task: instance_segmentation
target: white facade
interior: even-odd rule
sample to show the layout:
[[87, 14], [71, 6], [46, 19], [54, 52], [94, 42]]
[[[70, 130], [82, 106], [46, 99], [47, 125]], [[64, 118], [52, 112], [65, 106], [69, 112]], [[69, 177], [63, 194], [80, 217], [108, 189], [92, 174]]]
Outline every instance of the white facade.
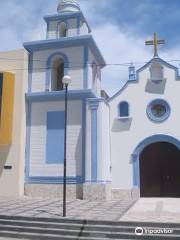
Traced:
[[[48, 72], [47, 66], [48, 58], [54, 55], [55, 56], [59, 54], [65, 54], [67, 58], [71, 65], [71, 66], [68, 71], [68, 75], [72, 76], [72, 82], [70, 86], [71, 89], [82, 89], [83, 87], [83, 60], [84, 48], [82, 47], [69, 47], [71, 48], [66, 48], [52, 49], [35, 51], [33, 54], [33, 58], [32, 60], [33, 64], [32, 67], [34, 70], [32, 73], [32, 82], [31, 91], [34, 92], [43, 92], [46, 88], [47, 70]], [[80, 63], [76, 64], [77, 60], [77, 58], [79, 62]], [[49, 78], [51, 77], [50, 75]]]
[[[67, 178], [70, 195], [75, 195], [80, 198], [90, 199], [99, 199], [120, 198], [124, 196], [133, 197], [139, 194], [142, 188], [142, 174], [141, 157], [144, 150], [153, 143], [169, 143], [180, 149], [180, 132], [178, 128], [180, 120], [180, 110], [178, 104], [178, 98], [180, 90], [180, 80], [177, 69], [156, 56], [151, 61], [136, 72], [133, 66], [130, 66], [129, 79], [124, 87], [110, 99], [106, 94], [102, 95], [101, 86], [101, 69], [105, 66], [105, 62], [90, 33], [90, 29], [76, 1], [66, 1], [60, 2], [57, 15], [48, 16], [44, 18], [47, 24], [47, 40], [25, 43], [25, 47], [29, 53], [29, 71], [28, 90], [26, 98], [28, 111], [27, 110], [26, 179], [25, 186], [26, 194], [48, 196], [49, 189], [57, 191], [60, 183], [62, 188], [63, 179], [64, 155], [62, 145], [64, 148], [64, 89], [62, 83], [63, 75], [69, 75], [72, 81], [68, 89], [67, 155]], [[157, 153], [162, 154], [158, 148], [152, 158], [156, 157]], [[169, 178], [175, 176], [169, 176], [167, 172], [163, 177]], [[167, 184], [165, 180], [158, 184]], [[169, 192], [169, 196], [177, 195]]]
[[[111, 143], [112, 178], [112, 188], [133, 191], [133, 188], [137, 187], [134, 182], [135, 173], [133, 169], [134, 154], [136, 154], [136, 148], [148, 138], [154, 137], [154, 143], [157, 135], [157, 142], [158, 140], [158, 136], [162, 136], [172, 137], [176, 139], [180, 139], [179, 123], [180, 119], [180, 110], [177, 103], [178, 101], [178, 94], [180, 90], [180, 82], [177, 75], [177, 69], [161, 60], [162, 59], [158, 59], [163, 68], [163, 79], [158, 83], [152, 81], [150, 74], [150, 68], [153, 62], [158, 60], [154, 59], [148, 64], [137, 72], [138, 77], [137, 81], [129, 82], [113, 97], [109, 100], [110, 112], [110, 121]], [[154, 99], [163, 99], [170, 105], [170, 114], [166, 120], [162, 122], [154, 121], [149, 118], [147, 111], [148, 106]], [[123, 100], [129, 103], [129, 116], [125, 118], [119, 116], [119, 105]], [[166, 137], [164, 137], [164, 141], [167, 141]], [[163, 137], [162, 137], [161, 141], [163, 141]]]
[[[67, 133], [67, 181], [70, 188], [70, 192], [80, 198], [105, 198], [108, 190], [106, 185], [110, 183], [110, 150], [105, 146], [110, 144], [110, 137], [108, 128], [103, 132], [104, 125], [109, 124], [109, 109], [107, 104], [101, 97], [101, 69], [106, 64], [90, 33], [90, 29], [81, 11], [77, 11], [78, 6], [75, 1], [69, 3], [69, 1], [62, 1], [58, 7], [58, 14], [44, 17], [47, 24], [47, 39], [41, 41], [25, 43], [24, 45], [29, 54], [29, 71], [28, 90], [26, 98], [28, 111], [27, 112], [26, 174], [25, 193], [32, 196], [37, 195], [37, 192], [44, 196], [48, 195], [49, 188], [57, 190], [56, 185], [63, 184], [64, 150], [63, 152], [64, 142], [64, 94], [62, 82], [62, 77], [68, 74], [71, 78], [71, 83], [68, 88], [68, 110]], [[93, 195], [92, 186], [99, 189], [96, 190], [97, 194]], [[54, 192], [54, 196], [58, 195]]]
[[[47, 127], [46, 129], [47, 122], [46, 118], [47, 112], [60, 111], [64, 111], [64, 106], [63, 102], [45, 102], [41, 103], [32, 104], [32, 117], [31, 122], [32, 126], [31, 130], [30, 155], [32, 160], [30, 165], [29, 174], [32, 177], [37, 176], [53, 177], [51, 176], [58, 177], [59, 175], [63, 176], [63, 164], [45, 164], [46, 155], [46, 147]], [[80, 176], [82, 165], [82, 105], [81, 101], [70, 101], [68, 105], [69, 110], [74, 109], [78, 109], [75, 111], [70, 111], [68, 118], [68, 122], [67, 137], [68, 141], [67, 145], [71, 147], [68, 148], [67, 161], [68, 161], [67, 174], [72, 177]]]

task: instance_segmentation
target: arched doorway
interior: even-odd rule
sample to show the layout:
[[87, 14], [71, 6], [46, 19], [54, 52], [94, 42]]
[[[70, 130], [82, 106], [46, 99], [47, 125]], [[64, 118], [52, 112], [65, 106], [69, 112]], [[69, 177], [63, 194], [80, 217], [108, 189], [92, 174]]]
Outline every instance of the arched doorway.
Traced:
[[139, 160], [140, 182], [140, 193], [141, 197], [180, 197], [180, 151], [177, 146], [171, 143], [162, 141], [160, 142], [155, 142], [148, 145], [143, 149], [139, 156]]

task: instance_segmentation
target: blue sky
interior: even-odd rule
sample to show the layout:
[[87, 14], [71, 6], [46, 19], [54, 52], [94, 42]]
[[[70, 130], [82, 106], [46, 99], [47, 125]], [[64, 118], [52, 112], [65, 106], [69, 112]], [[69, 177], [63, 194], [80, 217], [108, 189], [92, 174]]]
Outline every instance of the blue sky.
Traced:
[[[180, 17], [180, 0], [122, 0], [80, 0], [81, 7], [93, 31], [93, 35], [98, 45], [104, 56], [107, 63], [119, 63], [134, 62], [137, 69], [142, 63], [148, 61], [153, 55], [152, 48], [144, 45], [145, 40], [152, 38], [153, 32], [157, 32], [160, 38], [164, 38], [167, 44], [160, 48], [160, 56], [166, 60], [180, 59], [180, 33], [179, 29]], [[21, 48], [24, 41], [28, 41], [45, 38], [45, 33], [46, 27], [43, 18], [44, 15], [56, 13], [56, 10], [59, 0], [2, 0], [0, 10], [0, 29], [1, 33], [0, 44], [0, 51], [10, 50], [17, 48]], [[102, 87], [111, 95], [117, 91], [124, 83], [127, 80], [128, 74], [127, 66], [107, 66], [103, 72], [103, 76]], [[178, 62], [175, 64], [180, 67]]]

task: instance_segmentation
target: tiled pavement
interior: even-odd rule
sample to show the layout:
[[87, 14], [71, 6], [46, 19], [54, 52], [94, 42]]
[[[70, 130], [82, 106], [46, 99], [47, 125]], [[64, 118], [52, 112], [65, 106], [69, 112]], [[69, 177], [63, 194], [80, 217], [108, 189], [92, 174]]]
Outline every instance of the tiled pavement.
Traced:
[[148, 222], [161, 222], [176, 223], [180, 223], [180, 198], [140, 198], [124, 215], [120, 220], [125, 221], [129, 221]]
[[[99, 201], [77, 200], [67, 200], [67, 218], [78, 219], [101, 220], [118, 221], [136, 221], [143, 222], [141, 221], [154, 222], [171, 222], [180, 223], [180, 198], [141, 198], [137, 201], [133, 201], [129, 199], [116, 200], [105, 202], [107, 201]], [[31, 198], [27, 197], [19, 198], [8, 198], [0, 197], [0, 215], [19, 216], [39, 217], [56, 218], [62, 218], [62, 199], [53, 199]]]
[[[99, 201], [77, 200], [67, 200], [67, 218], [78, 219], [102, 220], [107, 220], [118, 221], [123, 214], [130, 208], [134, 202], [131, 200], [125, 199], [123, 200], [117, 200], [105, 202], [106, 201]], [[62, 217], [62, 200], [58, 199], [53, 199], [31, 198], [26, 197], [20, 198], [6, 198], [0, 197], [0, 215], [19, 216], [40, 217], [57, 218]]]
[[[3, 237], [1, 238], [0, 236], [0, 240], [16, 240], [20, 238], [10, 238]], [[28, 240], [26, 239], [25, 239], [21, 238], [21, 240]]]

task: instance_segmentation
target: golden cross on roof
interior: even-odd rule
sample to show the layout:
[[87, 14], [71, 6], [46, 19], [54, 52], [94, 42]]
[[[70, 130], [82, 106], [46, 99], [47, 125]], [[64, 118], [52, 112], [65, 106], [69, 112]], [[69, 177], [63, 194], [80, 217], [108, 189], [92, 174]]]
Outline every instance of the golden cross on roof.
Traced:
[[154, 57], [157, 57], [158, 55], [158, 45], [161, 44], [165, 44], [165, 40], [159, 40], [157, 39], [157, 35], [158, 34], [154, 33], [154, 39], [149, 41], [146, 41], [145, 44], [148, 45], [154, 45]]

